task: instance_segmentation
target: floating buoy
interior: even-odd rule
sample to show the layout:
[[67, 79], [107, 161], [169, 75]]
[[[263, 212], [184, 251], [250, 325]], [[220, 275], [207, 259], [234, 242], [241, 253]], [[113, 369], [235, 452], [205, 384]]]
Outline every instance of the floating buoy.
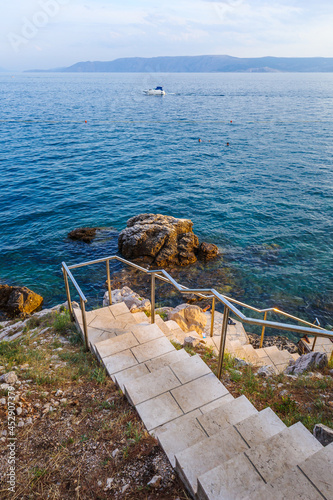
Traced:
[[199, 143], [202, 142], [200, 138], [198, 140]]
[[232, 120], [230, 120], [230, 123], [232, 123]]
[[85, 120], [85, 123], [87, 123], [87, 120]]
[[226, 145], [229, 146], [229, 142], [227, 142]]

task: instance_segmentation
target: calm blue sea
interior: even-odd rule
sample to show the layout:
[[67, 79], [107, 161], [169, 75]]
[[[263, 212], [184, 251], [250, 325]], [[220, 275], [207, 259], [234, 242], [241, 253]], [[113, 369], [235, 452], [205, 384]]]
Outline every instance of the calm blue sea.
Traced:
[[[117, 231], [91, 245], [72, 242], [66, 238], [69, 231], [79, 226], [106, 226], [121, 230], [129, 217], [145, 211], [192, 218], [195, 231], [201, 239], [218, 244], [224, 256], [221, 266], [226, 266], [233, 277], [228, 292], [253, 305], [279, 306], [312, 322], [316, 315], [325, 326], [332, 325], [333, 301], [332, 269], [333, 189], [332, 163], [333, 143], [333, 74], [63, 74], [0, 74], [0, 253], [0, 283], [28, 286], [45, 297], [45, 305], [53, 305], [65, 299], [60, 262], [74, 263], [115, 253], [117, 249]], [[81, 279], [84, 291], [93, 301], [100, 300], [103, 291], [100, 278], [97, 287], [92, 271]], [[168, 94], [163, 98], [144, 96], [142, 90], [162, 84]], [[210, 274], [210, 285], [223, 291], [226, 284], [214, 282]]]

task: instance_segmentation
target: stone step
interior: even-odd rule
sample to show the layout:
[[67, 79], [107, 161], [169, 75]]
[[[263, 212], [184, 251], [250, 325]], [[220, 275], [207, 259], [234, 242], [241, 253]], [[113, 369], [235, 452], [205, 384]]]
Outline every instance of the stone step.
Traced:
[[308, 458], [298, 466], [300, 469], [322, 494], [327, 499], [333, 498], [332, 492], [333, 490], [333, 483], [332, 479], [333, 475], [333, 444], [332, 442]]
[[297, 500], [323, 500], [323, 497], [302, 472], [299, 468], [294, 467], [271, 483], [265, 485], [260, 487], [255, 490], [255, 496], [256, 500], [265, 500], [269, 499], [274, 500], [284, 500], [288, 499]]
[[333, 498], [332, 491], [333, 461], [333, 442], [314, 454], [296, 467], [294, 467], [273, 481], [257, 489], [255, 493], [257, 500], [266, 500], [267, 498], [275, 500], [295, 499], [296, 500], [319, 500]]
[[258, 413], [256, 409], [248, 399], [243, 395], [233, 400], [231, 403], [219, 407], [199, 417], [198, 420], [208, 436], [215, 434], [245, 419], [254, 414]]
[[135, 407], [146, 427], [149, 432], [179, 417], [206, 406], [214, 403], [220, 399], [230, 394], [222, 383], [217, 379], [213, 373], [208, 374], [175, 388], [168, 392], [139, 404]]
[[136, 322], [140, 324], [142, 323], [145, 324], [149, 324], [151, 323], [150, 318], [148, 318], [144, 312], [137, 312], [132, 314]]
[[[217, 401], [216, 407], [210, 410], [207, 408], [202, 408], [200, 412], [196, 410], [190, 414], [180, 418], [155, 430], [154, 434], [158, 439], [163, 449], [167, 455], [171, 464], [175, 466], [175, 455], [180, 452], [202, 440], [207, 438], [214, 433], [214, 422], [218, 421], [225, 429], [229, 424], [230, 420], [235, 423], [249, 415], [257, 412], [244, 395], [234, 400], [232, 396], [228, 399], [225, 397]], [[222, 427], [216, 426], [215, 431], [220, 431]], [[207, 410], [206, 413], [200, 413]]]
[[139, 345], [162, 337], [165, 338], [163, 333], [156, 324], [146, 325], [134, 324], [136, 325], [130, 325], [129, 329], [123, 334], [95, 344], [95, 350], [97, 355], [101, 360], [106, 357]]
[[198, 479], [198, 499], [213, 500], [218, 500], [234, 498], [241, 499], [257, 498], [256, 491], [264, 487], [266, 482], [272, 482], [308, 457], [323, 447], [299, 421], [289, 428], [287, 428], [260, 444], [251, 448], [237, 456], [202, 475]]
[[[251, 411], [251, 407], [247, 407], [244, 403], [244, 399], [239, 398], [232, 402], [235, 410], [234, 415], [230, 412], [224, 412], [228, 417], [229, 423], [224, 420], [220, 431], [216, 432], [217, 427], [212, 426], [210, 437], [181, 452], [176, 454], [176, 470], [181, 476], [185, 480], [191, 494], [195, 494], [197, 490], [197, 479], [224, 462], [227, 461], [237, 454], [261, 443], [282, 431], [286, 427], [283, 423], [269, 407], [259, 413]], [[250, 416], [241, 418], [241, 410], [242, 406]], [[228, 441], [230, 436], [234, 436], [235, 440]], [[220, 408], [225, 410], [230, 405], [226, 405]], [[198, 416], [197, 420], [201, 422], [203, 418]], [[209, 423], [206, 418], [206, 423], [209, 429]], [[212, 479], [210, 474], [208, 482]], [[204, 417], [209, 417], [212, 412]], [[195, 458], [197, 454], [200, 459]], [[205, 477], [202, 482], [205, 484]]]
[[210, 368], [206, 364], [198, 355], [193, 356], [164, 367], [159, 370], [144, 376], [139, 379], [130, 381], [125, 384], [125, 393], [130, 402], [135, 405], [162, 394], [188, 382], [195, 380], [211, 372]]
[[183, 349], [179, 350], [173, 350], [166, 354], [147, 361], [127, 369], [123, 370], [112, 375], [113, 381], [117, 383], [117, 384], [123, 392], [125, 384], [133, 380], [136, 380], [143, 376], [160, 369], [171, 364], [176, 363], [189, 357], [189, 354]]

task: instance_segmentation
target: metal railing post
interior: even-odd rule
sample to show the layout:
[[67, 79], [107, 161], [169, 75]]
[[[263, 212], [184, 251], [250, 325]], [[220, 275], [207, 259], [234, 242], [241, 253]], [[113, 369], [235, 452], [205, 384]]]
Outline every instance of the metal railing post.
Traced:
[[[260, 343], [259, 347], [262, 348], [264, 339], [265, 331], [265, 324], [262, 328]], [[267, 317], [267, 311], [265, 311], [264, 316], [264, 321], [266, 321]]]
[[109, 298], [109, 305], [112, 305], [112, 296], [111, 289], [110, 272], [110, 261], [108, 260], [106, 261], [107, 279], [108, 294]]
[[224, 309], [222, 326], [221, 337], [219, 355], [217, 376], [219, 380], [221, 379], [223, 363], [225, 347], [227, 333], [227, 329], [229, 316], [229, 309], [225, 304]]
[[82, 317], [83, 328], [84, 334], [84, 340], [85, 350], [89, 352], [88, 336], [87, 323], [86, 319], [86, 315], [85, 304], [82, 298], [80, 298], [80, 302]]
[[156, 274], [152, 273], [151, 278], [151, 322], [152, 324], [155, 323], [155, 275]]
[[210, 333], [210, 337], [213, 337], [214, 331], [214, 325], [215, 307], [215, 298], [214, 296], [212, 302], [211, 319], [211, 324]]
[[316, 344], [317, 338], [317, 336], [315, 336], [313, 342], [312, 350], [313, 352]]
[[62, 267], [64, 279], [66, 292], [67, 299], [69, 312], [70, 314], [71, 320], [74, 321], [74, 316], [73, 309], [71, 301], [71, 298], [69, 286], [67, 274], [66, 270], [63, 268]]

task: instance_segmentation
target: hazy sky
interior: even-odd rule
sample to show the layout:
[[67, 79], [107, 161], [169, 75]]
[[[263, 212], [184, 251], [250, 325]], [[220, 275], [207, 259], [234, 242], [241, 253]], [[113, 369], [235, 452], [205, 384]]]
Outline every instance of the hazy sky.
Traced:
[[170, 0], [162, 2], [158, 0], [121, 0], [1, 0], [0, 13], [0, 66], [11, 71], [36, 68], [44, 69], [70, 65], [78, 61], [95, 60], [111, 60], [121, 57], [139, 56], [224, 54], [247, 57], [274, 56], [314, 56], [333, 57], [333, 0], [277, 0]]

